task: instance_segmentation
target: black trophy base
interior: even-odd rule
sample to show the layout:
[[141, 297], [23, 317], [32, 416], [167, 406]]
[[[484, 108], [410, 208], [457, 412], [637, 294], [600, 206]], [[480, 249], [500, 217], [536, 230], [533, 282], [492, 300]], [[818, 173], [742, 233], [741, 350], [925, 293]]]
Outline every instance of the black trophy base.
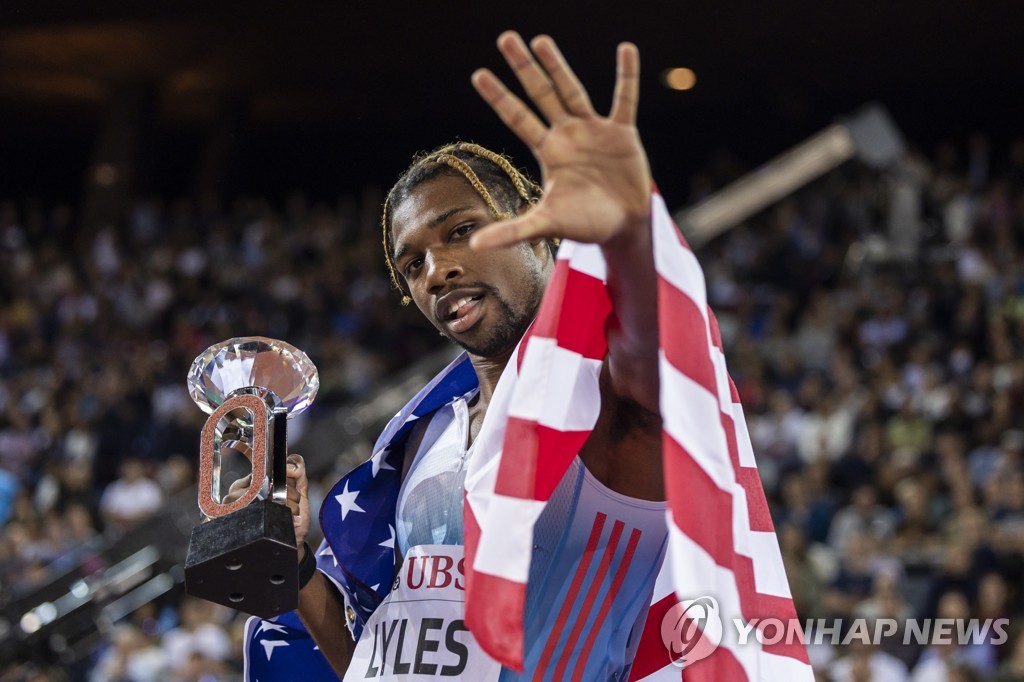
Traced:
[[185, 564], [185, 590], [189, 594], [263, 618], [270, 618], [298, 607], [298, 555], [291, 512], [287, 507], [267, 500], [257, 500], [242, 509], [200, 524], [193, 529]]

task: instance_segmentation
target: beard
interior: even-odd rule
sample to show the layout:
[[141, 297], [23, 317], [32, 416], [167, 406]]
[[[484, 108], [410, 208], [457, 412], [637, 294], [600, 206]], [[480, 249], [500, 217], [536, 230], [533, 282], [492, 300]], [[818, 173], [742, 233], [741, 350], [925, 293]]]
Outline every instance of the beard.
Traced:
[[500, 313], [499, 321], [490, 328], [483, 337], [473, 340], [457, 339], [442, 329], [441, 334], [471, 354], [481, 357], [495, 357], [512, 350], [524, 335], [538, 312], [544, 289], [543, 287], [532, 287], [530, 297], [521, 311], [516, 311], [509, 302], [502, 298], [494, 288], [487, 287], [489, 297]]

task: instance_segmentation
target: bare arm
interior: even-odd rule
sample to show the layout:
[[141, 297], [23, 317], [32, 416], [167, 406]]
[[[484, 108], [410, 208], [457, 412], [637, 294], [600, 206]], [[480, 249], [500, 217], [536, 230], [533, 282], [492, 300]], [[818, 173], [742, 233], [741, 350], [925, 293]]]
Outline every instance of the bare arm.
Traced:
[[656, 416], [659, 412], [657, 280], [653, 257], [649, 224], [631, 226], [601, 246], [608, 266], [608, 287], [618, 321], [606, 331], [609, 348], [609, 366], [614, 394], [621, 398], [635, 403]]
[[333, 583], [323, 574], [317, 570], [312, 579], [300, 592], [300, 599], [298, 614], [325, 657], [339, 678], [343, 678], [351, 662], [355, 647], [355, 643], [347, 630], [344, 602]]

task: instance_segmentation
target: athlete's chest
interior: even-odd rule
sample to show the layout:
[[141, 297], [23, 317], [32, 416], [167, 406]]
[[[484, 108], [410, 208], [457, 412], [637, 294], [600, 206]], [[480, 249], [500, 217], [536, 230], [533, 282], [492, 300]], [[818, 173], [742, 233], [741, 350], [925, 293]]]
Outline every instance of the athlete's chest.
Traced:
[[473, 422], [471, 394], [459, 398], [435, 412], [425, 426], [414, 452], [407, 453], [411, 463], [400, 488], [396, 510], [395, 535], [400, 555], [404, 556], [410, 548], [419, 545], [463, 545], [463, 519], [462, 510], [467, 461], [471, 452], [470, 444]]

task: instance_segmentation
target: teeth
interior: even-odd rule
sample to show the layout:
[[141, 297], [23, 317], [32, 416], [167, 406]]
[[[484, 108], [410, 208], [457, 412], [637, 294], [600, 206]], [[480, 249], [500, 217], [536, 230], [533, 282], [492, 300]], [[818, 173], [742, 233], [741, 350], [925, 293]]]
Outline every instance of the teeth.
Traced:
[[448, 312], [449, 316], [454, 316], [457, 311], [473, 299], [473, 297], [467, 296], [454, 302], [450, 304]]

